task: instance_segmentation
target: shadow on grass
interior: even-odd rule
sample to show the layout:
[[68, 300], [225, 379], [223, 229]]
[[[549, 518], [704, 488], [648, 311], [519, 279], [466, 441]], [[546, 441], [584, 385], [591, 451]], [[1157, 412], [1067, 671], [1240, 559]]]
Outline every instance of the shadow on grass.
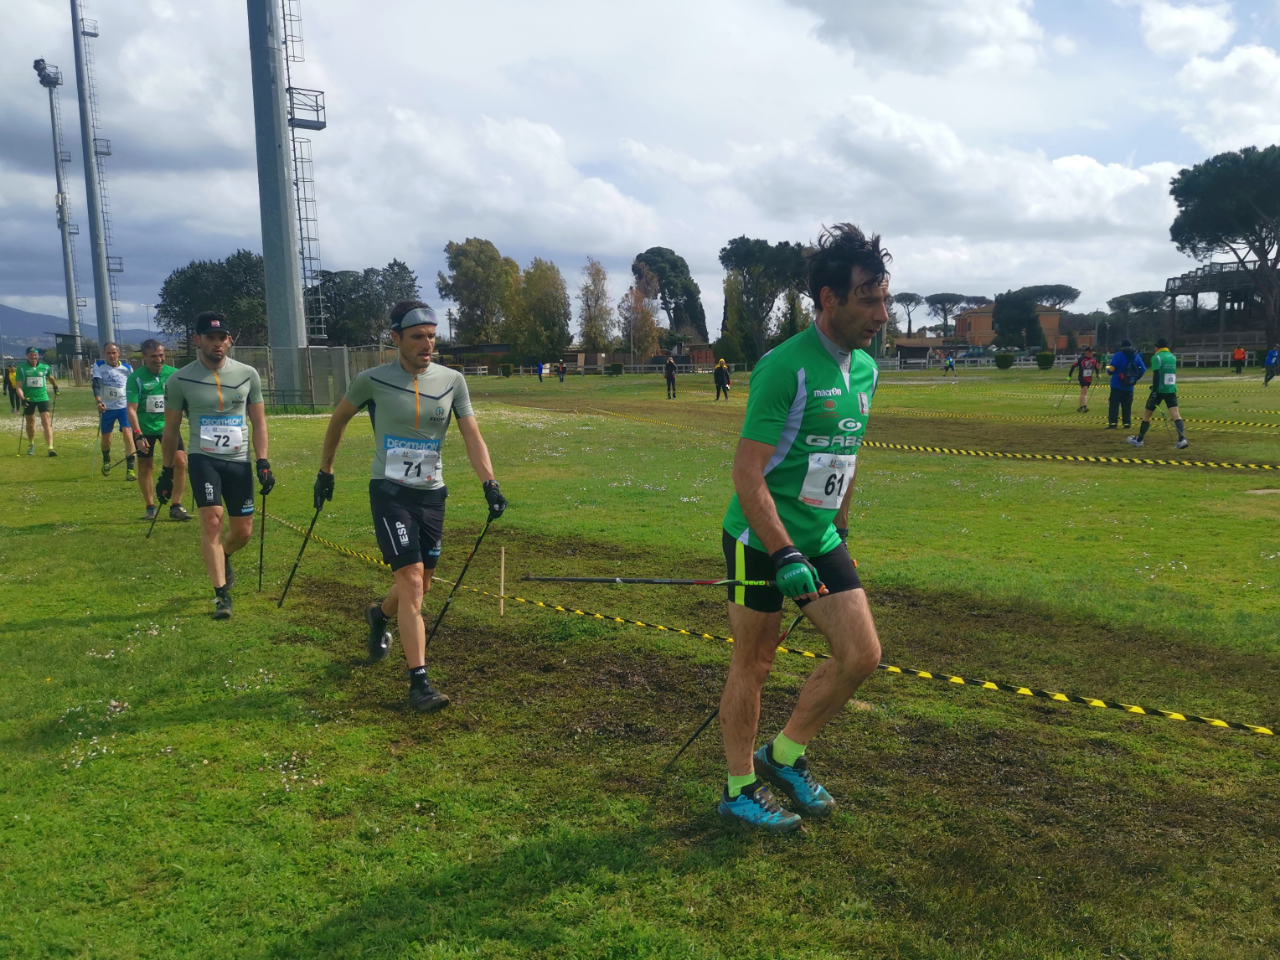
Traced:
[[[753, 848], [721, 830], [720, 841], [700, 845], [696, 851], [676, 851], [665, 858], [657, 855], [658, 848], [669, 852], [686, 831], [639, 828], [633, 831], [559, 827], [548, 837], [533, 839], [493, 856], [434, 868], [410, 868], [393, 881], [369, 890], [361, 899], [262, 954], [270, 958], [378, 956], [401, 956], [413, 944], [445, 944], [459, 952], [478, 951], [520, 956], [555, 955], [565, 948], [569, 935], [579, 939], [583, 926], [592, 921], [582, 913], [583, 900], [610, 899], [628, 889], [642, 889], [666, 880], [730, 865]], [[572, 899], [578, 906], [564, 911]]]

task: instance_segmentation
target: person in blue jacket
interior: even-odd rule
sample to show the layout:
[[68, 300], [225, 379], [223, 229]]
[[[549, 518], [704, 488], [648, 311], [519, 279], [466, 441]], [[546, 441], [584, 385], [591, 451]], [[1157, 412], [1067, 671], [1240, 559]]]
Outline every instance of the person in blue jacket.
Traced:
[[1125, 338], [1121, 342], [1121, 348], [1113, 354], [1106, 368], [1111, 375], [1108, 422], [1106, 429], [1116, 429], [1118, 417], [1123, 412], [1123, 423], [1126, 428], [1131, 427], [1131, 413], [1135, 387], [1137, 382], [1145, 372], [1146, 368], [1140, 353], [1135, 349], [1129, 339]]
[[1277, 375], [1277, 368], [1280, 367], [1280, 348], [1273, 344], [1271, 348], [1266, 355], [1264, 363], [1265, 370], [1264, 381], [1264, 386], [1269, 386], [1269, 382]]

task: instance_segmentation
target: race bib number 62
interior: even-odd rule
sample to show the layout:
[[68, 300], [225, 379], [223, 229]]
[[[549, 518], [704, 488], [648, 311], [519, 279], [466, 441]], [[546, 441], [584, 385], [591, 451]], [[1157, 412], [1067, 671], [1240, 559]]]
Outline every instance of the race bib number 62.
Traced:
[[810, 453], [809, 466], [799, 497], [802, 502], [817, 509], [832, 510], [838, 509], [853, 478], [856, 465], [856, 454]]

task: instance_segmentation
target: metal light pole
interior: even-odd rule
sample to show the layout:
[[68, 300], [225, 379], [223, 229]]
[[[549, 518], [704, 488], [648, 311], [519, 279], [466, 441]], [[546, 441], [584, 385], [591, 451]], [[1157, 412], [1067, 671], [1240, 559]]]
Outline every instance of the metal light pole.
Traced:
[[103, 223], [102, 200], [97, 172], [97, 141], [94, 128], [86, 61], [85, 30], [90, 30], [89, 35], [96, 36], [96, 27], [85, 24], [82, 20], [79, 0], [70, 0], [82, 145], [84, 164], [96, 311], [99, 344], [115, 340], [106, 239]]
[[261, 227], [265, 275], [267, 326], [278, 402], [299, 402], [302, 388], [299, 359], [300, 348], [307, 344], [304, 320], [298, 228], [291, 156], [292, 152], [282, 18], [279, 0], [247, 0]]
[[49, 65], [42, 59], [37, 59], [33, 66], [38, 75], [40, 84], [48, 90], [54, 153], [57, 193], [56, 197], [57, 221], [61, 235], [68, 317], [74, 344], [73, 358], [78, 361], [82, 357], [81, 340], [72, 241], [69, 200], [64, 175], [64, 165], [57, 89], [63, 82], [62, 75], [56, 66]]
[[157, 306], [157, 304], [140, 304], [145, 307], [146, 315], [146, 324], [147, 326], [148, 338], [152, 337], [150, 314], [151, 309]]

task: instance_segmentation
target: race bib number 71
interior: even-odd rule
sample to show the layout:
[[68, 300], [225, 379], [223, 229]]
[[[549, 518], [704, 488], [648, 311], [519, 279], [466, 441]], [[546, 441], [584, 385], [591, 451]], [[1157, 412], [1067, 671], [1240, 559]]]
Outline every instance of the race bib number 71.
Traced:
[[832, 510], [838, 509], [852, 480], [856, 465], [856, 454], [810, 453], [809, 466], [799, 497], [802, 502], [817, 509]]
[[425, 441], [389, 436], [385, 437], [385, 457], [384, 478], [409, 486], [426, 486], [438, 482], [441, 477], [441, 470], [438, 441]]

